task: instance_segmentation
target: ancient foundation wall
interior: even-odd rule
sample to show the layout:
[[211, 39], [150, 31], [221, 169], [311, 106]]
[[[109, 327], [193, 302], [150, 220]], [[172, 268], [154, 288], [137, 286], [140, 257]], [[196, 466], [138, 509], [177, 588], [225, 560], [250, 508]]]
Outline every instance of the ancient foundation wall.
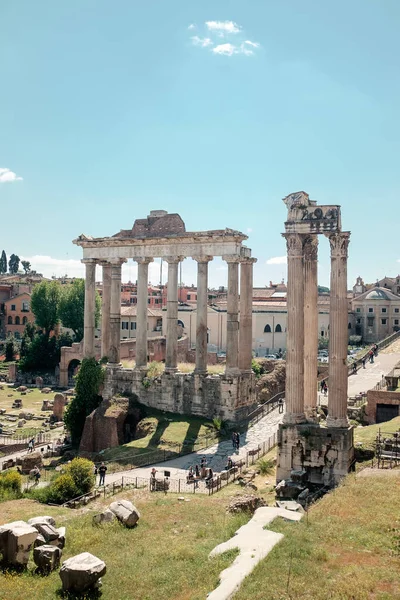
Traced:
[[278, 433], [278, 447], [277, 482], [289, 479], [292, 470], [299, 471], [303, 470], [307, 472], [307, 482], [333, 487], [339, 483], [342, 478], [346, 476], [350, 469], [354, 458], [353, 428], [344, 429], [338, 428], [325, 428], [311, 423], [298, 425], [280, 425]]
[[147, 406], [171, 412], [203, 416], [207, 418], [220, 417], [224, 420], [235, 422], [246, 417], [248, 413], [256, 407], [255, 380], [253, 373], [230, 377], [216, 375], [210, 376], [180, 373], [172, 374], [164, 374], [156, 378], [148, 378], [133, 369], [116, 368], [116, 369], [107, 368], [107, 373], [104, 388], [103, 397], [109, 399], [116, 394], [135, 394], [138, 398], [139, 402]]
[[367, 393], [367, 403], [365, 412], [367, 420], [369, 424], [376, 424], [376, 410], [377, 404], [395, 405], [399, 406], [399, 415], [400, 413], [400, 392], [388, 391], [369, 390]]

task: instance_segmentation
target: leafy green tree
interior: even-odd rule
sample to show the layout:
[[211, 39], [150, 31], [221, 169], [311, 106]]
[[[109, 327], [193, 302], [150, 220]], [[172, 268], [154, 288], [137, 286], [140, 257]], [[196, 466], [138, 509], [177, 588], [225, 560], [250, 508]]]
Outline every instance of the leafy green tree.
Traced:
[[14, 338], [12, 336], [8, 338], [7, 339], [5, 346], [5, 361], [10, 362], [14, 360], [16, 351]]
[[38, 326], [43, 329], [45, 335], [48, 337], [59, 322], [59, 318], [58, 314], [61, 295], [61, 287], [59, 283], [55, 281], [44, 281], [34, 287], [31, 297], [31, 309], [35, 316], [35, 321]]
[[61, 349], [62, 346], [72, 346], [72, 338], [68, 334], [64, 334], [58, 337], [54, 336], [49, 337], [45, 334], [38, 333], [34, 337], [31, 341], [28, 336], [24, 336], [21, 351], [21, 358], [19, 363], [19, 367], [23, 372], [42, 371], [47, 371], [52, 370], [60, 363]]
[[5, 251], [3, 250], [1, 255], [0, 262], [0, 274], [8, 273], [7, 272], [7, 257]]
[[13, 254], [11, 254], [9, 261], [9, 272], [12, 274], [16, 274], [18, 271], [19, 267], [20, 259], [17, 255]]
[[320, 336], [318, 339], [318, 349], [320, 350], [329, 348], [329, 338]]
[[[70, 285], [66, 286], [61, 295], [59, 309], [59, 316], [63, 326], [72, 329], [75, 335], [75, 340], [79, 342], [83, 339], [84, 331], [84, 310], [85, 288], [85, 283], [83, 279], [77, 279]], [[97, 328], [99, 322], [100, 316], [101, 300], [98, 292], [96, 292], [95, 301], [95, 323]]]
[[75, 447], [79, 445], [82, 435], [86, 417], [99, 406], [102, 398], [99, 394], [100, 388], [104, 380], [104, 372], [100, 364], [93, 358], [84, 358], [77, 376], [75, 388], [76, 394], [67, 407], [64, 417], [65, 424], [71, 435], [72, 443]]
[[322, 294], [323, 293], [329, 293], [330, 291], [331, 290], [327, 287], [318, 285], [318, 293]]
[[78, 491], [78, 495], [82, 495], [88, 493], [93, 487], [95, 483], [94, 468], [94, 463], [88, 459], [77, 457], [72, 460], [67, 466], [65, 472], [66, 474], [71, 476]]
[[21, 261], [21, 264], [25, 274], [27, 274], [31, 272], [31, 263], [28, 261], [25, 260]]

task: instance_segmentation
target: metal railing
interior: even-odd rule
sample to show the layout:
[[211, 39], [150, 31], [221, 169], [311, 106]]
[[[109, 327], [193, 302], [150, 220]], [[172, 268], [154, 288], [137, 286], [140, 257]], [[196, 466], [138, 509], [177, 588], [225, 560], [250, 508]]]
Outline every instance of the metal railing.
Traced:
[[255, 424], [260, 421], [263, 417], [267, 415], [274, 410], [279, 406], [279, 401], [285, 397], [285, 390], [279, 392], [271, 398], [258, 406], [255, 410], [248, 414], [246, 418], [239, 422], [238, 427], [241, 429]]

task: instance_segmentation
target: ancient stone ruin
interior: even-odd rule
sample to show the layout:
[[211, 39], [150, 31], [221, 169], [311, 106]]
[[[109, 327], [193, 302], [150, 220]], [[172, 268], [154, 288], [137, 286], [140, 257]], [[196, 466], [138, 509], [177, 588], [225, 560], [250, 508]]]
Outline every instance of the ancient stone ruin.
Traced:
[[[335, 486], [350, 470], [354, 457], [353, 432], [347, 417], [347, 394], [348, 376], [347, 357], [348, 337], [347, 314], [347, 261], [350, 232], [342, 232], [340, 206], [318, 206], [304, 191], [288, 195], [284, 200], [288, 210], [284, 236], [287, 242], [288, 260], [287, 306], [288, 314], [286, 371], [286, 413], [278, 435], [277, 483], [285, 480], [285, 488], [302, 491], [309, 484], [330, 487]], [[318, 234], [324, 234], [329, 240], [331, 251], [329, 391], [327, 427], [321, 427], [316, 419], [317, 392], [317, 360], [318, 338], [317, 283]], [[287, 490], [286, 497], [293, 497]]]

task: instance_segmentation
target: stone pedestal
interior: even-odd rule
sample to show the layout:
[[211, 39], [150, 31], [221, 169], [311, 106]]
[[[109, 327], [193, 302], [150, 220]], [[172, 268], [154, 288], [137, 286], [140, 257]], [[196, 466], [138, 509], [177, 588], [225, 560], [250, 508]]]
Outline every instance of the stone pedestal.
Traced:
[[354, 458], [353, 427], [343, 428], [332, 427], [324, 428], [312, 423], [289, 425], [283, 424], [279, 426], [278, 437], [278, 445], [277, 482], [290, 479], [292, 471], [305, 471], [305, 482], [325, 486], [332, 488], [339, 484], [340, 480], [347, 475], [352, 466]]

